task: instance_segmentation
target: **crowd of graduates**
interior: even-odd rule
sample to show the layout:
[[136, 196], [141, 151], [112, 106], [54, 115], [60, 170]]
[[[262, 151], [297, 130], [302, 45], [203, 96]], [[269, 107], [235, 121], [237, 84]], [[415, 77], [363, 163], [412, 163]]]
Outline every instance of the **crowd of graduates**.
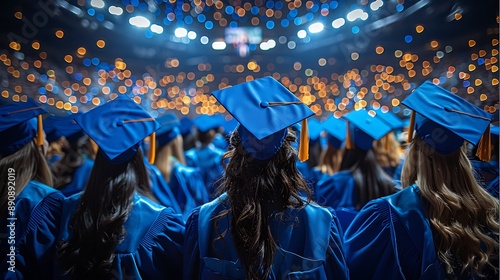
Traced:
[[376, 109], [352, 111], [339, 118], [332, 116], [322, 123], [311, 117], [314, 113], [275, 79], [266, 77], [214, 92], [214, 96], [231, 116], [201, 116], [192, 120], [169, 113], [155, 119], [124, 94], [87, 112], [65, 116], [49, 116], [41, 105], [31, 100], [0, 105], [0, 211], [2, 231], [0, 241], [1, 279], [139, 279], [498, 279], [499, 245], [498, 127], [493, 116], [456, 95], [429, 82], [423, 83], [402, 102], [413, 112], [411, 118], [403, 120], [391, 113]]

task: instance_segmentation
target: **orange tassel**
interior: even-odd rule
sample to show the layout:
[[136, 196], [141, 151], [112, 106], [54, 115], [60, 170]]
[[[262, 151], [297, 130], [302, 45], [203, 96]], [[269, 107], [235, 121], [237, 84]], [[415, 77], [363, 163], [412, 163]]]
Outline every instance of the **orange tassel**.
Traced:
[[348, 121], [346, 124], [346, 143], [345, 148], [349, 150], [353, 148], [352, 146], [349, 123]]
[[308, 160], [309, 156], [309, 139], [307, 119], [303, 119], [305, 120], [302, 120], [302, 126], [300, 136], [299, 153], [298, 157], [301, 162]]
[[93, 153], [95, 154], [93, 155], [97, 155], [98, 150], [98, 146], [96, 142], [92, 139], [89, 138], [89, 139]]
[[491, 143], [490, 130], [490, 126], [488, 126], [486, 130], [483, 134], [478, 144], [476, 155], [481, 161], [489, 162], [491, 157]]
[[[389, 152], [389, 134], [386, 134], [384, 138], [385, 140], [385, 148], [386, 152]], [[393, 132], [388, 132], [391, 133]]]
[[44, 142], [43, 131], [43, 124], [42, 115], [38, 115], [37, 117], [38, 121], [37, 141], [37, 145], [39, 146], [43, 146]]
[[156, 132], [153, 132], [150, 136], [150, 148], [149, 152], [148, 161], [150, 164], [154, 164], [156, 155]]
[[410, 119], [410, 123], [408, 129], [408, 133], [407, 143], [411, 143], [411, 142], [413, 138], [413, 134], [415, 122], [416, 112], [414, 111], [413, 110]]

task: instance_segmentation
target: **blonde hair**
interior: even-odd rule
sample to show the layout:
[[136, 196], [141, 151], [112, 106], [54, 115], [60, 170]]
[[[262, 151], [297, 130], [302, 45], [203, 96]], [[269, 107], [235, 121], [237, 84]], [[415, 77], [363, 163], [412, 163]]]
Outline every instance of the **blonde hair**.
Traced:
[[[447, 273], [459, 277], [474, 275], [483, 276], [484, 269], [498, 270], [499, 234], [499, 216], [500, 204], [498, 200], [490, 195], [475, 181], [471, 164], [466, 155], [466, 145], [457, 151], [448, 155], [442, 155], [433, 150], [416, 136], [408, 149], [402, 173], [402, 186], [409, 186], [417, 182], [423, 196], [428, 203], [424, 205], [428, 217], [433, 228], [434, 241], [440, 261], [445, 265]], [[462, 267], [460, 271], [453, 270], [458, 267]]]
[[373, 147], [378, 163], [384, 168], [389, 167], [394, 167], [398, 166], [401, 160], [401, 152], [400, 145], [395, 136], [394, 133], [391, 132], [381, 139], [374, 142]]
[[322, 173], [329, 174], [327, 175], [332, 175], [335, 173], [339, 171], [342, 160], [342, 157], [343, 149], [338, 149], [332, 145], [328, 144], [327, 149], [322, 152], [320, 158], [319, 162], [319, 166], [318, 166]]
[[172, 160], [170, 160], [170, 156], [174, 156], [181, 164], [185, 165], [185, 160], [182, 147], [183, 148], [182, 137], [183, 136], [179, 135], [167, 144], [159, 148], [157, 152], [155, 164], [161, 172], [167, 183], [170, 181], [170, 177], [173, 164]]
[[7, 184], [8, 180], [8, 175], [12, 172], [8, 171], [12, 169], [15, 173], [15, 185], [16, 197], [32, 179], [52, 187], [53, 181], [52, 173], [44, 157], [37, 146], [34, 141], [31, 141], [15, 153], [5, 157], [0, 157], [0, 215], [5, 213], [7, 209], [8, 197], [8, 188]]

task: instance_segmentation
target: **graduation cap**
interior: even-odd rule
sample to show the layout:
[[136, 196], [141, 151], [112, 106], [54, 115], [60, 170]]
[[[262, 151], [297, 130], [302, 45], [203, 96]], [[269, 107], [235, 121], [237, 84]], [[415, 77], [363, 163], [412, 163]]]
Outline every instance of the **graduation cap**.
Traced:
[[203, 133], [207, 132], [212, 129], [216, 129], [220, 127], [221, 126], [221, 122], [220, 118], [214, 116], [202, 115], [193, 120], [194, 125]]
[[332, 116], [326, 120], [322, 125], [323, 129], [326, 131], [327, 135], [327, 142], [332, 146], [338, 149], [340, 149], [342, 146], [345, 140], [346, 136], [346, 123], [345, 121], [335, 117], [336, 116]]
[[229, 119], [231, 120], [225, 120], [222, 124], [223, 129], [225, 134], [229, 134], [237, 127], [238, 123], [234, 118]]
[[475, 145], [479, 143], [477, 155], [481, 160], [489, 161], [490, 153], [490, 122], [492, 115], [488, 113], [458, 96], [428, 81], [426, 81], [408, 96], [402, 103], [413, 110], [408, 133], [408, 141], [412, 140], [413, 129], [414, 127], [417, 135], [436, 151], [442, 154], [449, 154], [459, 149], [465, 141]]
[[365, 110], [360, 110], [358, 111], [353, 111], [347, 114], [342, 117], [348, 121], [348, 126], [346, 130], [346, 148], [351, 150], [351, 138], [353, 138], [353, 142], [358, 148], [366, 151], [372, 148], [374, 140], [379, 140], [393, 129], [378, 118], [371, 115]]
[[380, 118], [384, 123], [392, 128], [392, 130], [398, 130], [402, 129], [406, 126], [405, 125], [404, 121], [391, 112], [390, 111], [384, 112], [383, 110], [379, 109], [376, 110], [374, 109], [371, 110], [374, 111], [376, 115], [376, 117]]
[[156, 131], [156, 140], [158, 141], [158, 145], [161, 147], [167, 144], [177, 137], [177, 136], [181, 134], [179, 127], [180, 125], [180, 121], [176, 115], [172, 113], [168, 113], [155, 120], [160, 123], [161, 127], [160, 129]]
[[44, 130], [46, 133], [46, 137], [48, 142], [52, 142], [64, 136], [69, 143], [76, 141], [84, 135], [82, 128], [78, 125], [74, 119], [80, 117], [83, 113], [74, 114], [62, 117], [53, 115], [44, 120]]
[[244, 83], [213, 92], [212, 94], [239, 123], [237, 129], [244, 148], [255, 158], [261, 160], [269, 159], [279, 151], [287, 133], [287, 128], [296, 123], [302, 121], [299, 152], [299, 160], [304, 161], [308, 159], [308, 129], [306, 119], [315, 113], [310, 109], [285, 87], [279, 82], [270, 76]]
[[29, 99], [25, 102], [14, 102], [1, 106], [0, 107], [0, 155], [3, 157], [13, 154], [23, 147], [37, 135], [37, 145], [42, 146], [44, 142], [42, 114], [47, 113], [48, 112], [37, 103], [31, 99]]
[[187, 134], [191, 133], [192, 128], [193, 124], [193, 121], [187, 117], [184, 117], [180, 119], [180, 126], [179, 126], [181, 134], [184, 136], [189, 135]]
[[75, 120], [89, 136], [99, 147], [107, 159], [112, 164], [122, 164], [128, 162], [136, 153], [141, 142], [145, 138], [151, 134], [151, 146], [149, 158], [150, 163], [154, 162], [155, 150], [155, 131], [160, 128], [160, 124], [131, 99], [126, 96], [120, 96], [114, 100], [106, 103], [91, 110]]

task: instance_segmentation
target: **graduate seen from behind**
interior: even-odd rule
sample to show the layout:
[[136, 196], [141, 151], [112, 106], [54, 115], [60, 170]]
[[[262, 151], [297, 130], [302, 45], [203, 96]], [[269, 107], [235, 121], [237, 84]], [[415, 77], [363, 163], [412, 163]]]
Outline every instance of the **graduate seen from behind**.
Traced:
[[[489, 155], [489, 126], [491, 115], [456, 95], [430, 82], [425, 82], [406, 98], [402, 103], [413, 110], [409, 134], [411, 142], [408, 148], [402, 174], [403, 190], [393, 195], [372, 201], [363, 208], [345, 233], [345, 243], [352, 279], [498, 279], [499, 251], [499, 201], [489, 194], [475, 181], [471, 164], [466, 155], [466, 141], [474, 145], [479, 144], [480, 158], [487, 159]], [[412, 138], [413, 127], [416, 135]]]
[[396, 191], [396, 185], [392, 179], [384, 171], [377, 161], [373, 149], [373, 141], [381, 139], [385, 135], [390, 132], [391, 128], [365, 110], [353, 111], [341, 117], [349, 122], [346, 126], [346, 146], [344, 150], [340, 167], [340, 171], [334, 174], [329, 178], [323, 180], [317, 186], [317, 201], [322, 205], [328, 206], [335, 209], [342, 208], [346, 208], [352, 210], [360, 210], [370, 200], [391, 194]]
[[64, 207], [61, 229], [60, 244], [57, 257], [59, 273], [55, 278], [84, 279], [157, 279], [167, 278], [178, 279], [182, 278], [182, 250], [184, 226], [181, 216], [174, 213], [171, 208], [166, 208], [150, 200], [150, 188], [142, 154], [139, 147], [144, 138], [154, 133], [160, 126], [155, 120], [132, 100], [125, 96], [121, 96], [116, 99], [93, 109], [81, 117], [75, 120], [96, 143], [99, 148], [88, 184], [83, 191], [68, 198]]
[[[288, 127], [311, 116], [313, 112], [281, 84], [270, 76], [214, 92], [214, 96], [239, 123], [230, 138], [229, 149], [223, 157], [228, 160], [219, 191], [221, 195], [209, 203], [195, 209], [188, 220], [186, 230], [184, 269], [184, 279], [283, 279], [296, 278], [319, 279], [348, 279], [348, 272], [344, 256], [341, 233], [335, 213], [313, 203], [306, 183], [296, 168], [297, 151], [291, 146], [296, 139], [295, 134], [288, 131]], [[307, 126], [303, 126], [299, 156], [302, 161], [307, 159], [306, 141]], [[300, 192], [307, 193], [307, 198], [300, 197]]]
[[42, 114], [48, 112], [37, 103], [30, 99], [25, 102], [14, 102], [0, 107], [0, 225], [1, 229], [0, 242], [0, 250], [2, 261], [0, 265], [0, 279], [17, 279], [30, 278], [35, 279], [38, 275], [52, 274], [52, 264], [53, 246], [56, 240], [64, 196], [52, 187], [52, 178], [50, 170], [44, 156], [48, 146], [43, 129], [42, 120]]

